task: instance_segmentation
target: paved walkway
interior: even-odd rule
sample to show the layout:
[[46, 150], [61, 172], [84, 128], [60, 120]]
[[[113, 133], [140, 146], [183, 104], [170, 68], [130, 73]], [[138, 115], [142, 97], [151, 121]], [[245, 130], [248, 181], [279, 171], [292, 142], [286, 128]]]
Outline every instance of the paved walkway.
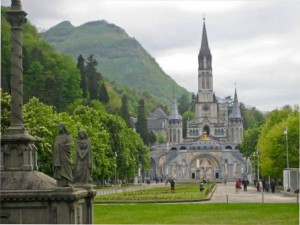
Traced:
[[290, 196], [283, 194], [279, 192], [274, 193], [268, 192], [257, 192], [256, 188], [251, 186], [247, 186], [247, 191], [244, 191], [242, 187], [237, 194], [235, 187], [235, 183], [233, 182], [229, 182], [226, 186], [222, 183], [218, 183], [216, 186], [216, 189], [210, 201], [205, 202], [208, 203], [262, 203], [297, 203], [297, 196]]

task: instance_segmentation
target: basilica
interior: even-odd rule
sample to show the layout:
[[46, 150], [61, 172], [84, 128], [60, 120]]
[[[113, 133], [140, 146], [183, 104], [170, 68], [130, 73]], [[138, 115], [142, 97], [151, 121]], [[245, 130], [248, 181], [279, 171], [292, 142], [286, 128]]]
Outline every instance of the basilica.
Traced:
[[248, 178], [249, 169], [248, 167], [249, 163], [243, 156], [236, 147], [242, 142], [243, 136], [243, 119], [241, 115], [236, 88], [234, 91], [234, 97], [233, 102], [229, 102], [223, 99], [218, 99], [215, 94], [213, 87], [212, 56], [209, 47], [205, 22], [204, 19], [203, 24], [201, 47], [198, 56], [198, 89], [196, 101], [194, 104], [195, 118], [187, 120], [187, 133], [186, 138], [183, 138], [182, 116], [178, 112], [176, 99], [174, 96], [170, 115], [167, 115], [160, 107], [153, 111], [148, 119], [148, 129], [156, 133], [161, 133], [166, 137], [167, 143], [155, 145], [151, 147], [151, 162], [150, 169], [146, 172], [145, 177], [152, 179], [164, 179], [172, 177], [178, 180], [201, 179], [207, 179], [211, 180], [222, 179], [232, 180], [238, 178]]

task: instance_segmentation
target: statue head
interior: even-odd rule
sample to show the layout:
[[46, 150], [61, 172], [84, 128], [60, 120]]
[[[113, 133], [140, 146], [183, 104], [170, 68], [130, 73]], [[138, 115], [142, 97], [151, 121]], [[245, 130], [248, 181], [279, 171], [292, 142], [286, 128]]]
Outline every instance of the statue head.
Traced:
[[69, 134], [69, 133], [66, 127], [65, 123], [60, 123], [58, 124], [59, 130], [59, 134]]
[[80, 129], [78, 133], [78, 139], [87, 139], [87, 134], [85, 130], [81, 129]]

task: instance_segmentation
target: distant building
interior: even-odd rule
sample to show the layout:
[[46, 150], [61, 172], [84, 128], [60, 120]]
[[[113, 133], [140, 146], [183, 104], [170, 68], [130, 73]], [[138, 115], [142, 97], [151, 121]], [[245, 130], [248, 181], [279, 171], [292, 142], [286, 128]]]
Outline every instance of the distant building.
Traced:
[[212, 56], [209, 47], [205, 23], [204, 19], [203, 26], [202, 39], [200, 51], [198, 57], [198, 91], [196, 101], [194, 106], [195, 110], [195, 118], [187, 121], [187, 137], [183, 140], [182, 118], [178, 111], [175, 95], [173, 99], [171, 112], [169, 116], [160, 108], [153, 111], [148, 121], [148, 129], [156, 133], [162, 133], [166, 139], [165, 145], [154, 145], [151, 149], [151, 168], [144, 176], [152, 178], [150, 179], [173, 177], [177, 179], [220, 179], [247, 178], [249, 171], [248, 164], [240, 152], [235, 148], [242, 142], [243, 136], [243, 119], [241, 115], [236, 88], [234, 94], [234, 98], [231, 108], [227, 100], [219, 99], [218, 101], [214, 93], [213, 84], [212, 61]]

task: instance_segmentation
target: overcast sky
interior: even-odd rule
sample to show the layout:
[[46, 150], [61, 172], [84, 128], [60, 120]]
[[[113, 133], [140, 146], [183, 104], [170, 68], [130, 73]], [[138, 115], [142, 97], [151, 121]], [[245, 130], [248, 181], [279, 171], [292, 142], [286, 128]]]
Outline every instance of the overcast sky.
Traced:
[[[237, 87], [239, 101], [249, 106], [254, 106], [263, 111], [269, 111], [287, 104], [294, 105], [299, 104], [300, 94], [299, 90], [300, 76], [300, 1], [295, 0], [291, 1], [282, 0], [272, 1], [182, 1], [123, 0], [121, 1], [109, 0], [22, 0], [23, 10], [27, 12], [29, 21], [41, 30], [46, 30], [65, 20], [70, 21], [75, 27], [90, 21], [103, 20], [121, 27], [132, 37], [138, 40], [142, 45], [157, 61], [165, 72], [170, 76], [180, 85], [192, 92], [197, 92], [198, 55], [201, 42], [203, 19], [203, 15], [205, 14], [208, 39], [213, 61], [214, 90], [217, 96], [222, 97], [234, 94], [235, 82]], [[11, 1], [2, 0], [2, 5], [9, 6]]]

